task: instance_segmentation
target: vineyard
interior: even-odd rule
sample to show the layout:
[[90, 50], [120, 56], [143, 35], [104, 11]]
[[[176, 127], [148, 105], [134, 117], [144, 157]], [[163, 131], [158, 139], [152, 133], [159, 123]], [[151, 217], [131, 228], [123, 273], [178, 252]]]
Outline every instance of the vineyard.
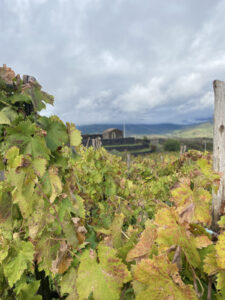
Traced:
[[110, 154], [103, 147], [97, 150], [81, 146], [81, 134], [72, 123], [64, 124], [57, 116], [45, 117], [39, 114], [46, 103], [53, 104], [53, 97], [44, 92], [34, 77], [17, 75], [5, 65], [0, 71], [0, 168], [1, 172], [0, 193], [0, 299], [39, 300], [43, 299], [92, 300], [140, 300], [225, 299], [225, 217], [220, 217], [218, 233], [211, 230], [211, 214], [212, 194], [217, 192], [220, 179], [219, 175], [212, 172], [212, 155], [206, 152], [190, 151], [181, 156], [170, 154], [163, 157], [155, 155], [143, 158], [133, 158], [129, 168], [122, 158]]

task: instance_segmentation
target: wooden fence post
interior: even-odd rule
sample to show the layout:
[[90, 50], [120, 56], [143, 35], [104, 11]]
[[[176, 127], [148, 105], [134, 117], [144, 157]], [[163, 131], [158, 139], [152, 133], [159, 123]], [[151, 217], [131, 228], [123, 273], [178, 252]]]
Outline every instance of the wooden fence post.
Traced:
[[213, 144], [213, 171], [221, 173], [220, 185], [217, 194], [214, 193], [213, 196], [212, 219], [213, 217], [212, 227], [215, 231], [219, 228], [217, 222], [222, 214], [224, 214], [225, 204], [225, 82], [217, 80], [213, 82], [215, 100], [214, 105], [214, 121]]
[[127, 164], [128, 170], [130, 170], [131, 164], [131, 158], [130, 153], [127, 153]]

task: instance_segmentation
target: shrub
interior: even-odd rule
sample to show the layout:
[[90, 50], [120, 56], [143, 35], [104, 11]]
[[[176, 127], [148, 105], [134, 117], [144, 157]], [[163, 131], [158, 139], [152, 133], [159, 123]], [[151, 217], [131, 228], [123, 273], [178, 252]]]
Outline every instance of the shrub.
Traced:
[[169, 139], [165, 142], [164, 146], [164, 150], [167, 151], [179, 151], [180, 149], [180, 144], [177, 140]]

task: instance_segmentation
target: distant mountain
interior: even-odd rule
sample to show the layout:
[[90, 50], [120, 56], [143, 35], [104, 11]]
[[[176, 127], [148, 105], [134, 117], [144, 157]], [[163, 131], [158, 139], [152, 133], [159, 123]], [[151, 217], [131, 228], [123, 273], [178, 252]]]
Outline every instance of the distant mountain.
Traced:
[[[162, 123], [160, 124], [126, 124], [125, 126], [126, 136], [139, 135], [155, 135], [153, 134], [162, 135], [167, 134], [172, 132], [176, 130], [186, 129], [189, 125], [172, 124], [168, 123]], [[109, 128], [117, 128], [121, 130], [123, 130], [123, 124], [94, 124], [90, 125], [86, 125], [78, 126], [77, 127], [82, 133], [83, 134], [88, 134], [101, 133], [105, 130]]]

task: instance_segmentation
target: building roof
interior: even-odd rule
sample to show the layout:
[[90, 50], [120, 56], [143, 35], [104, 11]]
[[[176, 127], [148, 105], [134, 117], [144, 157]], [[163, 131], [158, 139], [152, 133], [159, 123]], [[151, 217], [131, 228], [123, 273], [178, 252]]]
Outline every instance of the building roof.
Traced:
[[111, 132], [117, 130], [118, 131], [122, 131], [116, 128], [110, 128], [103, 131], [103, 133], [106, 133]]

